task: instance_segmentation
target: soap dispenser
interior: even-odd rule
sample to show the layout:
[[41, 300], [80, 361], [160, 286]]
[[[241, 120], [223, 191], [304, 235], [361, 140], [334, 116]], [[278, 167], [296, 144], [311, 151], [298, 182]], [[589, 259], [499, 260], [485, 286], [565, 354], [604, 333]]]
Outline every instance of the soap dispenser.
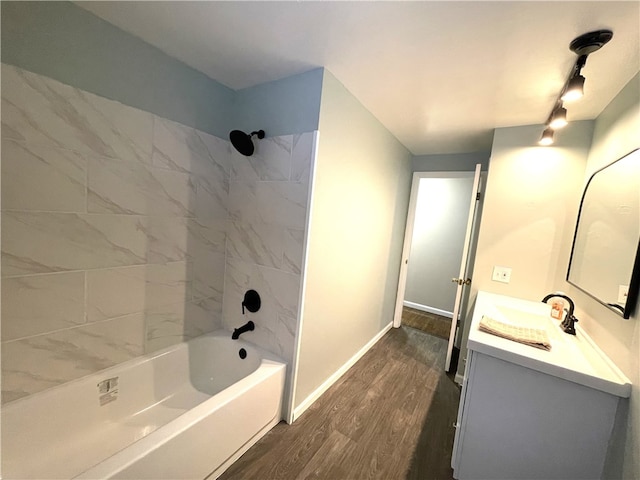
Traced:
[[[551, 304], [551, 311], [550, 313], [551, 317], [557, 320], [563, 320], [565, 304], [563, 299], [555, 297]], [[557, 292], [558, 295], [564, 295], [564, 292]]]
[[564, 302], [560, 300], [556, 300], [552, 302], [551, 307], [551, 317], [556, 319], [558, 320], [562, 320], [563, 316], [564, 304]]

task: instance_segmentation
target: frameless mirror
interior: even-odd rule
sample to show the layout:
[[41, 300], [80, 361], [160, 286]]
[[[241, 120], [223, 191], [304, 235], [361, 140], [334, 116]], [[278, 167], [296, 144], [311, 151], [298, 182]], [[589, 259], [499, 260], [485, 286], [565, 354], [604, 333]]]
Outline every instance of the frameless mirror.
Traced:
[[567, 281], [625, 318], [629, 318], [636, 303], [640, 286], [640, 149], [637, 149], [593, 174], [587, 183], [581, 202], [567, 275]]

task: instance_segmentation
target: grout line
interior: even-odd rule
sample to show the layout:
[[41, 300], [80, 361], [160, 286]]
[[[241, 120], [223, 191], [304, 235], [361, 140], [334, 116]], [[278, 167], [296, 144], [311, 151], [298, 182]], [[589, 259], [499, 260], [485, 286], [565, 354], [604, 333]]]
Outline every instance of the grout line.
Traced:
[[85, 183], [84, 188], [85, 186], [84, 197], [84, 214], [87, 214], [89, 211], [89, 194], [90, 190], [89, 185], [89, 171], [91, 160], [84, 155], [82, 157], [85, 162]]
[[[91, 326], [117, 320], [120, 320], [130, 316], [139, 315], [144, 315], [143, 319], [146, 325], [147, 310], [140, 310], [142, 311], [131, 312], [121, 315], [74, 325], [67, 327], [36, 334], [34, 335], [28, 335], [1, 342], [2, 344], [6, 344], [10, 343], [44, 336]], [[185, 300], [166, 304], [162, 304], [153, 308], [171, 307], [178, 305], [190, 303], [194, 303], [193, 301]], [[204, 297], [200, 300], [212, 299], [215, 297]]]
[[29, 335], [1, 342], [3, 345], [11, 343], [45, 336], [82, 328], [90, 327], [90, 326], [104, 323], [116, 320], [119, 320], [129, 316], [143, 314], [146, 312], [141, 312], [133, 312], [118, 316], [100, 320], [79, 324], [64, 328], [53, 330], [46, 332], [40, 333], [33, 335]]
[[84, 279], [84, 311], [83, 309], [84, 324], [88, 324], [89, 323], [88, 318], [88, 272], [84, 271], [83, 275]]
[[[15, 279], [42, 276], [50, 276], [70, 273], [97, 272], [111, 270], [115, 270], [153, 266], [161, 266], [184, 263], [193, 263], [193, 259], [188, 259], [187, 258], [180, 260], [173, 260], [165, 262], [149, 263], [135, 264], [115, 266], [103, 267], [88, 269], [60, 270], [62, 271], [35, 273], [4, 276], [1, 279]], [[224, 253], [215, 251], [214, 253]]]
[[73, 215], [92, 216], [96, 217], [100, 216], [105, 217], [124, 217], [131, 218], [135, 217], [142, 218], [150, 218], [155, 219], [159, 218], [168, 219], [185, 219], [189, 220], [198, 219], [195, 215], [191, 216], [167, 215], [135, 214], [127, 214], [111, 212], [93, 212], [50, 210], [40, 210], [10, 209], [2, 209], [2, 212], [9, 213], [36, 214], [52, 214]]

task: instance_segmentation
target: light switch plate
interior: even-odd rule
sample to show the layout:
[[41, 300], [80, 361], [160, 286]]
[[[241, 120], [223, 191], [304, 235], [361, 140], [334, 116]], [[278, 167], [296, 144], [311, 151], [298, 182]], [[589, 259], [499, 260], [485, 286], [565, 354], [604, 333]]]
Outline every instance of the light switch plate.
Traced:
[[627, 300], [629, 287], [628, 285], [619, 285], [619, 289], [617, 302], [623, 305], [625, 305]]
[[494, 281], [505, 283], [509, 284], [511, 275], [511, 268], [507, 267], [498, 266], [494, 266], [493, 270], [492, 279]]

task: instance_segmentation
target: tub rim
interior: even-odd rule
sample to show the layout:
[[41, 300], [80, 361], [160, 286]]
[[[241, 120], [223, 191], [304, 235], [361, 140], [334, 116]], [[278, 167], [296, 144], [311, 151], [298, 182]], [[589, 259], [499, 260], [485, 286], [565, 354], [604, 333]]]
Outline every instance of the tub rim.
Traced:
[[107, 378], [113, 376], [120, 370], [124, 368], [134, 367], [149, 362], [154, 359], [170, 354], [172, 352], [181, 348], [188, 348], [188, 343], [205, 339], [206, 337], [219, 338], [227, 338], [231, 341], [236, 342], [239, 347], [248, 347], [256, 350], [262, 360], [269, 360], [275, 362], [287, 363], [283, 359], [259, 346], [247, 340], [243, 339], [231, 340], [231, 333], [223, 329], [218, 329], [163, 348], [125, 361], [98, 371], [83, 376], [12, 401], [5, 404], [1, 405], [1, 410], [10, 412], [23, 404], [27, 404], [34, 401], [39, 401], [62, 390], [86, 381], [93, 376], [105, 377]]

